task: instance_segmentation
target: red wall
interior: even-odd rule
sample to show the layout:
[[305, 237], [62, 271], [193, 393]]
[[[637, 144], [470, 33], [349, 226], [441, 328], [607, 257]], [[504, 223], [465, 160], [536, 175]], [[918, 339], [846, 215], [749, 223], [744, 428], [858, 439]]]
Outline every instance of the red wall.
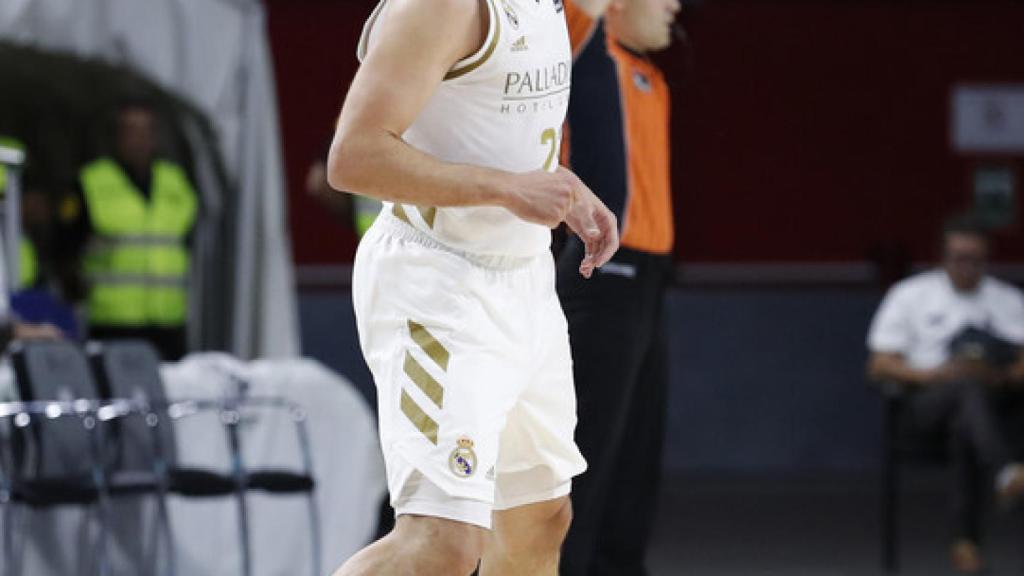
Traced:
[[[699, 262], [791, 261], [860, 261], [876, 250], [905, 251], [916, 260], [929, 259], [942, 218], [969, 203], [969, 161], [950, 152], [948, 128], [950, 89], [955, 82], [994, 81], [1024, 82], [1024, 3], [978, 0], [959, 2], [813, 2], [746, 0], [716, 0], [683, 17], [692, 38], [692, 52], [678, 46], [658, 56], [674, 89], [674, 179], [680, 259]], [[355, 66], [354, 49], [360, 26], [375, 2], [360, 0], [270, 0], [269, 22], [276, 66], [290, 195], [290, 216], [297, 262], [306, 264], [350, 260], [355, 240], [332, 223], [330, 215], [302, 192], [302, 179], [310, 159], [321, 152]], [[1007, 237], [1000, 239], [999, 252], [1004, 259], [1024, 260], [1024, 242]]]
[[354, 254], [356, 240], [349, 227], [338, 225], [329, 211], [304, 191], [304, 179], [310, 163], [325, 152], [345, 93], [358, 64], [355, 54], [357, 41], [364, 21], [377, 3], [372, 0], [268, 0], [267, 5], [269, 31], [275, 67], [288, 189], [288, 205], [295, 260], [299, 264], [350, 262]]

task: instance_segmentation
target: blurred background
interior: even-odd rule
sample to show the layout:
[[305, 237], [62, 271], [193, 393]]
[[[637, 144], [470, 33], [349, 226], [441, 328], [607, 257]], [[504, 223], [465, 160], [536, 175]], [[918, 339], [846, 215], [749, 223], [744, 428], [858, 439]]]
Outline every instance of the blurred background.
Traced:
[[[886, 290], [898, 280], [936, 265], [942, 256], [941, 230], [949, 217], [970, 211], [993, 229], [991, 273], [1009, 283], [1024, 284], [1024, 250], [1019, 185], [1024, 154], [1024, 4], [1007, 0], [885, 1], [708, 0], [684, 2], [678, 18], [687, 39], [654, 56], [672, 91], [672, 186], [675, 220], [674, 278], [665, 304], [671, 369], [659, 515], [649, 556], [652, 574], [884, 574], [884, 551], [897, 549], [904, 574], [949, 574], [946, 473], [941, 460], [887, 453], [887, 396], [865, 376], [868, 327]], [[371, 536], [383, 477], [372, 444], [373, 383], [359, 351], [349, 291], [352, 259], [358, 242], [353, 207], [325, 202], [309, 170], [324, 157], [348, 85], [357, 67], [354, 47], [373, 0], [5, 0], [0, 6], [0, 131], [26, 152], [20, 187], [20, 227], [36, 236], [46, 293], [73, 310], [77, 303], [60, 270], [62, 249], [60, 214], [85, 164], [114, 145], [108, 129], [118, 102], [141, 97], [160, 115], [159, 152], [183, 168], [197, 197], [199, 218], [187, 236], [191, 259], [187, 350], [222, 352], [163, 367], [170, 398], [234, 397], [240, 384], [306, 405], [310, 427], [317, 484], [339, 482], [319, 505], [324, 535], [323, 573]], [[236, 547], [235, 501], [175, 504], [170, 510], [183, 574], [236, 574], [244, 553], [207, 563], [203, 547]], [[0, 573], [43, 574], [84, 561], [68, 551], [61, 562], [44, 560], [65, 539], [88, 542], [96, 518], [50, 517], [29, 507], [2, 527], [15, 535], [9, 554], [27, 546], [19, 573], [9, 558]], [[986, 514], [986, 555], [993, 574], [1024, 574], [1024, 515]], [[274, 526], [255, 526], [279, 507], [298, 524], [307, 520], [301, 499], [251, 499], [253, 571], [262, 574], [302, 573], [267, 568], [290, 544], [273, 544]], [[259, 419], [250, 421], [252, 461], [299, 449], [273, 447]], [[178, 433], [179, 452], [221, 430], [215, 418], [204, 432]], [[132, 552], [119, 551], [107, 563], [133, 574]], [[883, 473], [898, 464], [903, 473], [893, 492], [884, 491]], [[347, 403], [343, 411], [322, 410], [323, 423], [314, 422], [315, 406], [328, 400]], [[227, 452], [201, 455], [233, 478]], [[37, 224], [25, 211], [35, 196], [44, 204]], [[189, 526], [204, 526], [206, 542], [189, 543]], [[115, 518], [158, 518], [132, 510], [114, 511]], [[892, 509], [900, 524], [894, 534], [883, 529]], [[347, 435], [359, 446], [323, 446]], [[292, 543], [304, 551], [309, 545], [303, 531]]]

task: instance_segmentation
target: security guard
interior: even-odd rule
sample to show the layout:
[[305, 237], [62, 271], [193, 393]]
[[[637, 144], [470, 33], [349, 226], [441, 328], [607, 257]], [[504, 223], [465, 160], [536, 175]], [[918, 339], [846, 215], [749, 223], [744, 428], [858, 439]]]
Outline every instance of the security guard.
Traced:
[[197, 196], [183, 169], [174, 163], [156, 157], [158, 125], [154, 108], [145, 101], [130, 101], [119, 106], [116, 119], [115, 156], [98, 158], [81, 169], [79, 179], [83, 210], [79, 210], [80, 228], [88, 238], [81, 268], [86, 286], [87, 317], [90, 337], [98, 339], [143, 338], [153, 341], [165, 359], [176, 360], [186, 352], [186, 323], [188, 315], [188, 278], [190, 266], [189, 238], [197, 220]]

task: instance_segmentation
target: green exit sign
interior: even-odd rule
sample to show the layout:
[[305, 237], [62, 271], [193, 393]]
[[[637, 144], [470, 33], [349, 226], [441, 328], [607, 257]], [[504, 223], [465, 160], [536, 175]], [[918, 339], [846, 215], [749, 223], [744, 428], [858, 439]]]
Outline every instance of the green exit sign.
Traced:
[[1017, 174], [1015, 169], [1008, 165], [986, 165], [975, 168], [973, 181], [975, 213], [986, 221], [984, 222], [993, 229], [999, 229], [1011, 226], [1015, 223], [1017, 210], [1016, 193]]

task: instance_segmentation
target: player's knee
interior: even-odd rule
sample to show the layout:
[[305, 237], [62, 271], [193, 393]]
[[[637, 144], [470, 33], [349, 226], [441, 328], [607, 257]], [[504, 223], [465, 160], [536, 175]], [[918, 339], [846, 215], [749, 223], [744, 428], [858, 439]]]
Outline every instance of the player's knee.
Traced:
[[570, 499], [566, 497], [535, 505], [531, 511], [535, 528], [532, 532], [532, 537], [527, 545], [533, 548], [559, 548], [567, 533], [572, 520], [572, 509]]
[[566, 497], [553, 501], [551, 515], [548, 519], [547, 526], [549, 533], [552, 537], [556, 537], [559, 544], [565, 537], [571, 524], [573, 516], [570, 498]]
[[483, 552], [487, 533], [481, 528], [468, 524], [435, 518], [421, 517], [410, 518], [405, 522], [406, 528], [401, 536], [415, 542], [421, 557], [430, 557], [438, 573], [457, 575], [469, 575], [475, 570]]
[[450, 529], [438, 534], [432, 543], [443, 559], [445, 574], [471, 575], [477, 567], [484, 550], [485, 534], [482, 529], [467, 525], [462, 525], [463, 527], [455, 529]]

